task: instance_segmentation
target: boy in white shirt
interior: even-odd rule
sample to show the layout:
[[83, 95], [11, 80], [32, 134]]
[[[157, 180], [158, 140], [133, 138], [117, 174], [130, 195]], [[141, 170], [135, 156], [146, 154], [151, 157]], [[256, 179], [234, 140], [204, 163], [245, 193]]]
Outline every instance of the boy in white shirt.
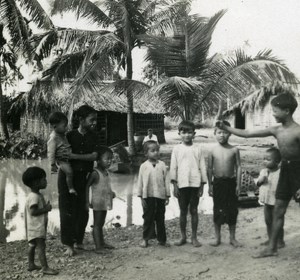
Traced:
[[170, 178], [174, 188], [174, 196], [178, 198], [180, 210], [180, 220], [181, 238], [175, 245], [180, 246], [185, 244], [187, 239], [186, 232], [186, 228], [188, 209], [190, 210], [192, 225], [192, 236], [191, 240], [193, 245], [200, 248], [201, 244], [197, 239], [198, 215], [198, 209], [199, 199], [203, 194], [203, 187], [207, 180], [207, 176], [205, 162], [202, 149], [199, 145], [193, 145], [193, 139], [195, 135], [195, 127], [193, 123], [189, 121], [182, 121], [179, 125], [178, 130], [182, 140], [182, 143], [174, 147], [171, 157]]
[[[140, 247], [146, 248], [148, 245], [148, 240], [152, 239], [156, 237], [159, 245], [168, 247], [170, 245], [166, 242], [165, 219], [165, 207], [169, 202], [170, 193], [169, 182], [167, 179], [167, 169], [165, 163], [159, 160], [159, 146], [156, 141], [151, 140], [144, 143], [144, 152], [147, 158], [147, 159], [140, 167], [138, 179], [138, 195], [141, 199], [143, 210], [143, 217], [144, 221], [143, 226], [143, 242]], [[155, 226], [157, 231], [157, 236], [155, 230]]]

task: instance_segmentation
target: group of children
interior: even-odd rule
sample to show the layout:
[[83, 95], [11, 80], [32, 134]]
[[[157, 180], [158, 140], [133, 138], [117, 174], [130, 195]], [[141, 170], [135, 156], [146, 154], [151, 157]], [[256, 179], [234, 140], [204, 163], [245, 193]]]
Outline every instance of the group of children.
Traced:
[[[241, 162], [238, 148], [227, 143], [231, 133], [243, 137], [259, 137], [274, 136], [277, 140], [279, 149], [273, 147], [267, 150], [265, 157], [266, 167], [261, 170], [257, 183], [260, 188], [260, 199], [264, 206], [264, 214], [269, 239], [264, 244], [268, 247], [255, 257], [264, 257], [276, 255], [277, 249], [285, 246], [283, 235], [284, 214], [293, 195], [297, 201], [300, 197], [300, 144], [300, 126], [291, 118], [297, 106], [295, 98], [288, 92], [281, 91], [271, 102], [274, 117], [280, 125], [257, 131], [240, 130], [230, 127], [229, 123], [221, 120], [217, 122], [214, 132], [217, 143], [208, 154], [208, 168], [206, 164], [202, 147], [193, 143], [196, 128], [191, 121], [182, 121], [177, 129], [182, 142], [175, 146], [172, 152], [169, 176], [165, 163], [159, 159], [159, 144], [154, 138], [144, 142], [144, 153], [147, 159], [140, 167], [137, 186], [137, 193], [141, 200], [144, 222], [142, 247], [147, 247], [150, 239], [157, 238], [159, 246], [168, 246], [165, 225], [165, 211], [170, 195], [170, 182], [173, 186], [174, 195], [178, 200], [180, 211], [180, 223], [181, 239], [174, 245], [181, 246], [187, 243], [186, 225], [188, 212], [190, 212], [192, 229], [191, 243], [196, 247], [202, 246], [197, 237], [199, 199], [203, 194], [204, 185], [208, 183], [210, 195], [214, 200], [213, 216], [216, 240], [209, 245], [216, 246], [221, 245], [221, 225], [225, 223], [229, 224], [230, 244], [235, 247], [242, 246], [235, 238], [238, 210], [238, 197], [241, 185]], [[114, 248], [103, 240], [103, 228], [107, 211], [112, 209], [112, 201], [115, 195], [111, 188], [108, 169], [112, 161], [112, 151], [106, 147], [99, 147], [92, 131], [96, 127], [95, 112], [91, 108], [79, 109], [79, 128], [66, 134], [67, 120], [61, 113], [54, 113], [49, 119], [54, 130], [48, 143], [48, 149], [52, 172], [56, 170], [56, 165], [60, 166], [58, 182], [62, 243], [66, 245], [68, 254], [73, 255], [75, 244], [77, 249], [82, 249], [83, 236], [88, 216], [88, 208], [92, 207], [94, 216], [93, 235], [96, 248], [95, 252], [101, 254], [105, 248]], [[46, 204], [39, 190], [46, 187], [46, 173], [38, 167], [29, 167], [23, 175], [23, 182], [32, 189], [26, 202], [27, 216], [27, 227], [29, 246], [29, 271], [39, 268], [34, 264], [34, 250], [36, 246], [40, 249], [39, 254], [44, 273], [49, 274], [58, 273], [48, 267], [45, 255], [45, 237], [48, 211], [51, 211], [51, 204]], [[96, 159], [97, 165], [93, 170], [93, 163]], [[88, 197], [91, 188], [91, 201]], [[69, 231], [74, 229], [74, 234]]]

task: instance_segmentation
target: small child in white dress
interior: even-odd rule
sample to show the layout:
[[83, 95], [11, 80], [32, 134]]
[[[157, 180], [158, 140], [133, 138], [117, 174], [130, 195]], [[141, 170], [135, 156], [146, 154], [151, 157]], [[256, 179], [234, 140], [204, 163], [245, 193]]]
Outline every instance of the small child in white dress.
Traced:
[[[259, 201], [264, 204], [264, 211], [265, 221], [267, 228], [268, 240], [260, 245], [268, 245], [272, 230], [273, 213], [274, 209], [275, 201], [275, 195], [280, 173], [280, 169], [279, 165], [281, 160], [281, 156], [279, 150], [274, 147], [267, 150], [266, 153], [265, 160], [266, 164], [266, 168], [262, 169], [258, 179], [257, 184], [260, 188], [259, 193]], [[285, 246], [284, 237], [284, 232], [283, 227], [279, 233], [279, 237], [277, 247], [281, 248]]]
[[[96, 248], [95, 252], [99, 254], [103, 253], [103, 249], [113, 249], [113, 246], [105, 243], [103, 233], [103, 227], [105, 222], [107, 211], [112, 209], [112, 201], [116, 194], [111, 190], [110, 176], [107, 169], [110, 167], [112, 160], [113, 154], [112, 150], [107, 147], [101, 147], [98, 152], [97, 167], [93, 170], [89, 176], [86, 188], [86, 198], [87, 196], [86, 207], [88, 210], [89, 206], [93, 209], [94, 220], [93, 229], [93, 236]], [[89, 203], [89, 191], [91, 187], [91, 203]]]

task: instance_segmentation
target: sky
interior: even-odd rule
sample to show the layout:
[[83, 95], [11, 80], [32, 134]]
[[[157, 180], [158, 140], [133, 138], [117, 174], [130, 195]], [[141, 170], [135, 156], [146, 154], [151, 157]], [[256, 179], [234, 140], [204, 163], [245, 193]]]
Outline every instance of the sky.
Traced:
[[[217, 53], [225, 53], [242, 47], [248, 55], [254, 55], [261, 50], [272, 49], [275, 56], [279, 58], [300, 78], [300, 0], [199, 0], [194, 0], [192, 6], [192, 13], [198, 13], [203, 16], [211, 17], [217, 12], [222, 9], [228, 10], [217, 25], [212, 38], [212, 44], [210, 50], [210, 55]], [[133, 74], [135, 79], [140, 79], [143, 65], [144, 67], [143, 58], [146, 51], [136, 49], [133, 56], [134, 62]], [[63, 19], [59, 16], [53, 18], [55, 25], [77, 28], [86, 28], [86, 23], [82, 22], [76, 22], [73, 16], [69, 15]], [[42, 3], [43, 7], [47, 7], [47, 0], [38, 0]], [[91, 30], [97, 27], [88, 25]]]

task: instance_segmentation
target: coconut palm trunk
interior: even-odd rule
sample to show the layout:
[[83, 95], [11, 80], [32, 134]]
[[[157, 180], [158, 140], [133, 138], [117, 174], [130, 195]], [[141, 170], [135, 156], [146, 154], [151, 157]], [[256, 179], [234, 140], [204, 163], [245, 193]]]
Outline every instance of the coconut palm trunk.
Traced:
[[3, 96], [1, 80], [2, 80], [1, 69], [1, 65], [2, 57], [1, 48], [0, 51], [0, 131], [1, 137], [4, 137], [5, 139], [9, 139], [9, 135], [7, 127], [6, 117], [6, 113], [4, 110], [4, 105]]

